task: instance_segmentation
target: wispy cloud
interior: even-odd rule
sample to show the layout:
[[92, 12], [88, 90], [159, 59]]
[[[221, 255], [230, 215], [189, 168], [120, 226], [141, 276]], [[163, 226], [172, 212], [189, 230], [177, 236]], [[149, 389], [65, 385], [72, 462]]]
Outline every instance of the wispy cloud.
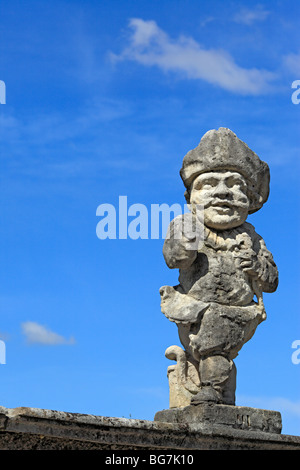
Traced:
[[241, 396], [237, 398], [241, 406], [252, 406], [261, 408], [277, 410], [281, 412], [285, 412], [290, 414], [296, 417], [300, 417], [300, 400], [296, 401], [292, 401], [292, 400], [281, 397], [251, 397]]
[[243, 24], [250, 26], [257, 22], [261, 22], [266, 20], [266, 19], [270, 14], [270, 12], [264, 9], [262, 5], [257, 5], [254, 9], [243, 8], [234, 15], [233, 20], [238, 23]]
[[5, 341], [7, 341], [9, 339], [9, 335], [7, 333], [3, 332], [0, 331], [0, 340]]
[[300, 52], [298, 53], [291, 53], [287, 54], [284, 58], [284, 66], [287, 67], [288, 70], [294, 74], [295, 74], [295, 79], [298, 79], [300, 75]]
[[255, 68], [246, 69], [238, 65], [227, 51], [216, 49], [207, 49], [192, 38], [181, 35], [175, 40], [171, 39], [166, 32], [159, 28], [155, 21], [146, 21], [142, 19], [136, 18], [130, 20], [129, 25], [130, 30], [129, 43], [119, 55], [111, 53], [111, 59], [116, 62], [123, 60], [133, 60], [147, 67], [156, 66], [166, 72], [176, 72], [186, 79], [198, 79], [218, 86], [231, 92], [248, 95], [259, 94], [265, 92], [276, 77], [273, 72]]
[[[152, 132], [136, 130], [135, 122], [139, 121], [140, 105], [124, 100], [96, 97], [79, 107], [77, 113], [61, 110], [61, 112], [45, 114], [36, 114], [25, 116], [14, 116], [13, 110], [9, 114], [0, 116], [0, 159], [2, 167], [6, 166], [13, 176], [20, 175], [50, 179], [54, 178], [93, 177], [101, 175], [103, 171], [109, 169], [117, 171], [126, 169], [137, 172], [149, 169], [150, 160], [164, 152], [163, 145]], [[134, 141], [136, 154], [143, 154], [144, 158], [136, 160], [135, 153], [127, 149], [132, 147]], [[115, 122], [118, 122], [123, 130], [116, 139]], [[149, 108], [147, 117], [153, 117]], [[141, 119], [145, 119], [145, 109]]]
[[220, 12], [213, 16], [209, 16], [205, 18], [200, 22], [200, 26], [204, 27], [208, 25], [212, 22], [218, 21], [224, 23], [224, 21], [228, 22], [232, 21], [236, 23], [248, 26], [252, 26], [253, 24], [263, 22], [269, 17], [271, 12], [267, 10], [261, 5], [257, 5], [252, 8], [248, 8], [244, 7], [240, 8], [232, 15], [231, 12], [228, 12], [228, 17], [224, 17], [224, 15]]
[[210, 16], [206, 18], [201, 21], [200, 24], [201, 27], [204, 27], [213, 22], [216, 20], [216, 17], [212, 16]]
[[277, 408], [282, 411], [285, 411], [291, 414], [300, 418], [300, 400], [295, 402], [288, 399], [282, 398], [278, 397], [280, 398], [274, 398], [271, 402], [275, 408]]
[[28, 321], [21, 324], [22, 332], [26, 338], [27, 342], [30, 344], [56, 345], [67, 344], [74, 344], [75, 342], [74, 338], [67, 339], [60, 335], [52, 331], [46, 327], [35, 322]]
[[70, 115], [63, 112], [34, 115], [34, 119], [21, 119], [12, 115], [0, 115], [0, 140], [7, 142], [10, 137], [19, 142], [24, 138], [30, 137], [30, 141], [37, 146], [40, 142], [47, 143], [58, 143], [84, 135], [88, 132], [99, 132], [99, 126], [120, 119], [130, 116], [132, 112], [130, 105], [126, 102], [106, 98], [102, 98], [86, 104], [80, 109], [78, 115]]

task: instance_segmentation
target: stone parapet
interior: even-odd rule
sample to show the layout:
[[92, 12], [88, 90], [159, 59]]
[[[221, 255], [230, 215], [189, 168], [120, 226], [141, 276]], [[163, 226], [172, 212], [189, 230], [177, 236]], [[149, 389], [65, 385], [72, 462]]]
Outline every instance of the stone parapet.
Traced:
[[154, 418], [155, 421], [175, 423], [187, 423], [196, 431], [212, 430], [217, 431], [228, 431], [228, 429], [235, 429], [256, 432], [261, 432], [274, 434], [281, 434], [282, 426], [281, 414], [277, 411], [267, 410], [242, 406], [234, 406], [219, 404], [205, 403], [197, 405], [190, 405], [185, 407], [179, 408], [168, 409], [157, 412]]
[[216, 426], [204, 426], [199, 431], [199, 425], [193, 423], [152, 421], [98, 416], [31, 408], [22, 408], [8, 409], [0, 406], [0, 450], [93, 450], [162, 451], [160, 452], [211, 450], [300, 450], [300, 437], [231, 427], [223, 428]]

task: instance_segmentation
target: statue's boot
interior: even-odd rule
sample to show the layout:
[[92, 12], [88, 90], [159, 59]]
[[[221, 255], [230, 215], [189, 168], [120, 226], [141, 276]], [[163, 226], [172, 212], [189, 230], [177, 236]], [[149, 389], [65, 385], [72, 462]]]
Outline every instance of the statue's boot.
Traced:
[[191, 400], [191, 404], [195, 405], [208, 402], [235, 405], [236, 374], [236, 369], [233, 361], [222, 355], [214, 355], [200, 359], [199, 369], [201, 384], [201, 389]]

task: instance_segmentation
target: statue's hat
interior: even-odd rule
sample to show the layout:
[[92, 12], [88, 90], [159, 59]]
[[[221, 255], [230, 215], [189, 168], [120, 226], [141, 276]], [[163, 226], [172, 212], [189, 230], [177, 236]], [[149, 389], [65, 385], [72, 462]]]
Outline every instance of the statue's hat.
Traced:
[[220, 127], [218, 130], [213, 129], [205, 133], [197, 147], [189, 152], [185, 155], [180, 173], [182, 179], [188, 191], [192, 182], [199, 174], [211, 171], [226, 170], [230, 170], [238, 172], [245, 178], [248, 188], [248, 194], [250, 201], [250, 206], [249, 213], [252, 213], [260, 209], [267, 200], [269, 195], [269, 189], [270, 175], [268, 165], [258, 157], [258, 155], [254, 152], [229, 129]]

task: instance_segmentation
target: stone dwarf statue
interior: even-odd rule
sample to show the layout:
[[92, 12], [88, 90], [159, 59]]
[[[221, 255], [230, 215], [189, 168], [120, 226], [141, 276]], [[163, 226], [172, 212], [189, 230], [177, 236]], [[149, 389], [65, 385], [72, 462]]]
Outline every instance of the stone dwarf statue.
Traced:
[[[242, 347], [253, 335], [257, 327], [266, 317], [262, 296], [262, 292], [274, 292], [278, 284], [278, 271], [271, 254], [267, 249], [264, 241], [255, 231], [254, 227], [245, 221], [248, 215], [260, 209], [267, 200], [269, 193], [269, 167], [256, 154], [229, 129], [221, 128], [206, 133], [196, 148], [188, 152], [184, 158], [180, 174], [186, 188], [185, 196], [191, 212], [176, 217], [170, 224], [163, 248], [163, 254], [169, 269], [179, 268], [179, 286], [163, 286], [160, 290], [162, 311], [169, 320], [177, 324], [180, 341], [184, 347], [172, 346], [165, 351], [168, 358], [177, 360], [177, 365], [169, 367], [170, 408], [209, 402], [235, 405], [236, 369], [233, 361]], [[191, 222], [195, 224], [202, 224], [203, 240], [195, 245], [195, 239], [184, 232], [179, 237], [177, 227]], [[203, 211], [197, 214], [198, 205], [203, 206]]]

